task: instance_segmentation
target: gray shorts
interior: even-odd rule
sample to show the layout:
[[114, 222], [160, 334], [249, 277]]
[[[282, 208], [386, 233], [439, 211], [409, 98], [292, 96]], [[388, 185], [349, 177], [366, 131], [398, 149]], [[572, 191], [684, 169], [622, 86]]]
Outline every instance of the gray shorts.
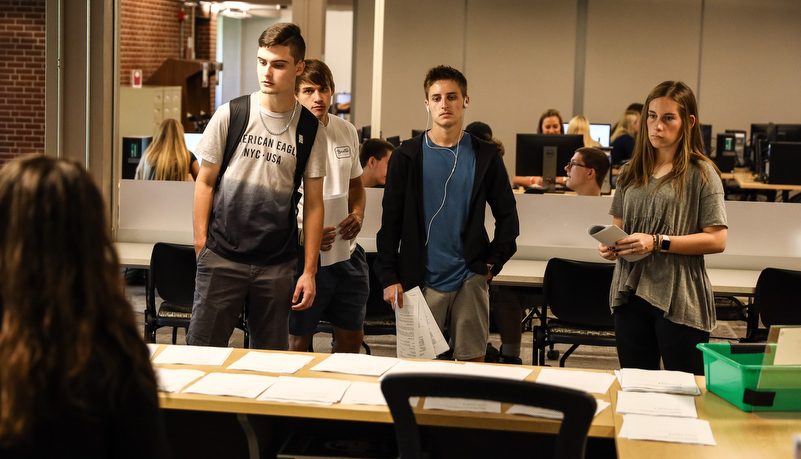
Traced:
[[455, 292], [443, 292], [430, 287], [423, 287], [422, 292], [437, 323], [443, 333], [447, 332], [450, 337], [450, 342], [455, 360], [470, 360], [485, 355], [489, 336], [489, 290], [485, 275], [475, 274], [468, 278], [459, 290]]
[[243, 310], [245, 299], [249, 299], [247, 324], [250, 335], [250, 347], [258, 349], [288, 350], [288, 320], [293, 290], [292, 277], [297, 260], [293, 260], [275, 265], [263, 266], [238, 263], [225, 259], [204, 246], [197, 260], [196, 286], [191, 320], [186, 340], [191, 345], [226, 346]]

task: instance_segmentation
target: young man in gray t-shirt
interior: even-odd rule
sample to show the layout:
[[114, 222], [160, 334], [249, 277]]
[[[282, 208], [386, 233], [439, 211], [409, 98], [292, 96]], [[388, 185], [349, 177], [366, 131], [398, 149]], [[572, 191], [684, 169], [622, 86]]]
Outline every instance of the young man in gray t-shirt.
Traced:
[[[285, 350], [288, 346], [288, 317], [290, 308], [301, 310], [310, 307], [316, 293], [315, 276], [323, 222], [322, 184], [326, 169], [326, 129], [318, 127], [315, 139], [305, 139], [296, 132], [303, 108], [294, 98], [295, 79], [304, 69], [305, 43], [296, 24], [280, 23], [267, 28], [259, 39], [258, 66], [260, 90], [250, 95], [250, 119], [218, 186], [216, 182], [221, 167], [230, 120], [230, 105], [225, 103], [213, 116], [196, 151], [203, 161], [196, 185], [193, 210], [194, 243], [198, 258], [195, 296], [187, 343], [193, 345], [226, 346], [247, 298], [249, 306], [247, 321], [252, 347]], [[298, 143], [313, 142], [303, 175], [306, 203], [304, 210], [306, 255], [304, 271], [293, 293], [292, 278], [297, 259], [296, 187], [295, 178], [296, 166], [300, 163]]]

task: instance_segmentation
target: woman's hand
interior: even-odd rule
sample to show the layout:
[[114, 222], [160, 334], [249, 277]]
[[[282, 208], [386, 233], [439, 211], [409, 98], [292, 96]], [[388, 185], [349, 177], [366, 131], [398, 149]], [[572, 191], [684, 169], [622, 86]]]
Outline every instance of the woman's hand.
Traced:
[[607, 260], [613, 261], [617, 260], [618, 256], [613, 247], [609, 247], [599, 242], [599, 253], [601, 257]]
[[619, 256], [631, 254], [650, 254], [654, 248], [654, 236], [649, 234], [641, 233], [635, 233], [627, 237], [617, 241], [613, 249]]

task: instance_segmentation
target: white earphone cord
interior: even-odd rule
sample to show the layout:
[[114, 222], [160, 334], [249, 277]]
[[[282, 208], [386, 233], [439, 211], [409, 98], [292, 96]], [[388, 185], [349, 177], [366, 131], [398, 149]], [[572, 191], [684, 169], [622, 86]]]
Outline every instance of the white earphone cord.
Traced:
[[[464, 122], [464, 117], [462, 117], [462, 122], [460, 126], [460, 136], [457, 143], [455, 152], [449, 148], [445, 147], [441, 147], [436, 145], [432, 146], [429, 141], [427, 131], [423, 134], [427, 146], [431, 149], [447, 150], [454, 155], [454, 164], [451, 172], [444, 186], [444, 193], [442, 202], [439, 208], [431, 218], [428, 225], [426, 233], [426, 240], [424, 245], [427, 246], [430, 238], [431, 227], [435, 219], [444, 207], [445, 202], [447, 195], [447, 186], [455, 171], [458, 161], [458, 154], [462, 137], [462, 129]], [[430, 113], [427, 109], [428, 114], [426, 124], [426, 131], [428, 130], [428, 118], [430, 117]]]

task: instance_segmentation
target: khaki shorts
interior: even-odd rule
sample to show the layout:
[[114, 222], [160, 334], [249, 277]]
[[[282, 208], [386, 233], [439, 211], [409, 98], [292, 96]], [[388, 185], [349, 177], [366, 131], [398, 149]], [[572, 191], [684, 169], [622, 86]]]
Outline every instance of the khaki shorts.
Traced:
[[473, 274], [462, 286], [457, 292], [443, 292], [430, 287], [422, 287], [422, 293], [441, 331], [448, 334], [450, 338], [450, 342], [455, 360], [469, 360], [485, 356], [489, 334], [489, 291], [487, 282], [484, 276], [480, 274]]

